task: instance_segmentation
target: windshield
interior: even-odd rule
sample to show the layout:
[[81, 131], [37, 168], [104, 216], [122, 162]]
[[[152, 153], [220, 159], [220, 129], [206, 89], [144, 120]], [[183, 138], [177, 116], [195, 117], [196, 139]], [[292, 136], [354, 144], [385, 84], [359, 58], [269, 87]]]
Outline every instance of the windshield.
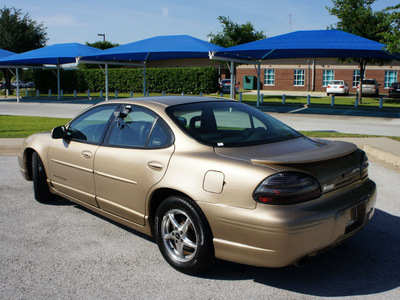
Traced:
[[220, 147], [231, 147], [248, 146], [276, 142], [292, 139], [302, 135], [286, 125], [262, 112], [252, 107], [242, 103], [231, 101], [233, 102], [205, 102], [180, 105], [167, 108], [167, 113], [181, 128], [185, 132], [193, 138], [204, 144]]

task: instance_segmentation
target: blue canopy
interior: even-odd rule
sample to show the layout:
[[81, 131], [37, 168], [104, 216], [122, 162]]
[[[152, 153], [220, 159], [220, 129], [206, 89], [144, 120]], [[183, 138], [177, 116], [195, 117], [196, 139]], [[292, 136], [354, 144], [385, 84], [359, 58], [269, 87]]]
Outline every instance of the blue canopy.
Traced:
[[302, 58], [307, 57], [311, 58], [330, 57], [363, 58], [399, 59], [400, 57], [389, 54], [385, 49], [385, 45], [380, 43], [348, 33], [338, 30], [314, 30], [312, 31], [298, 31], [273, 37], [228, 48], [220, 52], [215, 53], [215, 56], [220, 56], [229, 58], [257, 60], [291, 58]]
[[61, 44], [56, 44], [18, 54], [17, 54], [0, 59], [0, 65], [10, 65], [29, 66], [49, 64], [52, 65], [58, 65], [70, 63], [75, 63], [77, 57], [87, 55], [94, 54], [102, 51], [101, 50], [91, 47], [77, 43], [65, 43]]
[[1, 49], [0, 50], [0, 58], [3, 58], [8, 56], [15, 55], [16, 53], [9, 51]]
[[208, 58], [208, 51], [222, 51], [224, 48], [187, 35], [173, 35], [171, 36], [158, 36], [123, 45], [113, 48], [105, 50], [98, 54], [92, 54], [82, 57], [82, 60], [101, 61], [125, 62], [132, 61], [140, 61], [140, 62], [172, 59], [195, 58]]

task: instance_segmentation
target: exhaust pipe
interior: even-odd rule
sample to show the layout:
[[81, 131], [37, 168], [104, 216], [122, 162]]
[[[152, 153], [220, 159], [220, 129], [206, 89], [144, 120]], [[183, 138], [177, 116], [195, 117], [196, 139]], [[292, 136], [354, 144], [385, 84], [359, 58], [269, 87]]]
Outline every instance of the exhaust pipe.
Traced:
[[299, 268], [303, 267], [309, 262], [309, 258], [311, 257], [307, 256], [304, 256], [306, 257], [303, 257], [298, 260], [294, 263], [295, 266]]

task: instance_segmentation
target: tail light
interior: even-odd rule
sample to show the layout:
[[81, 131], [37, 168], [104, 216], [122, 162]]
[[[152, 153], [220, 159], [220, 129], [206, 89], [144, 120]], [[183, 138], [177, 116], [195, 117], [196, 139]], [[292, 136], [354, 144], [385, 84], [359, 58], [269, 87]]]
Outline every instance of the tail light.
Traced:
[[339, 88], [344, 88], [344, 86], [340, 86]]
[[331, 88], [328, 84], [327, 88]]
[[277, 173], [266, 178], [256, 189], [253, 194], [253, 197], [255, 201], [266, 204], [279, 205], [284, 205], [300, 203], [317, 198], [321, 195], [321, 187], [317, 180], [306, 174], [298, 172], [280, 172], [282, 173]]

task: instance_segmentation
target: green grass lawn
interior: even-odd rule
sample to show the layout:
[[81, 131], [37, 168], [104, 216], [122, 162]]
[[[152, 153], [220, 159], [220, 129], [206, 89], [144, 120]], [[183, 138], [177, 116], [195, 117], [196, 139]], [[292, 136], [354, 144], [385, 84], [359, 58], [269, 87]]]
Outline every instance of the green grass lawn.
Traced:
[[0, 115], [0, 138], [21, 138], [26, 137], [34, 133], [49, 131], [53, 128], [57, 126], [66, 124], [70, 119], [64, 118], [56, 118], [36, 117], [16, 116]]
[[[0, 115], [0, 138], [23, 138], [35, 133], [47, 131], [51, 131], [54, 127], [65, 124], [71, 119], [65, 118], [56, 118], [38, 117], [16, 116]], [[356, 134], [346, 134], [334, 132], [306, 131], [302, 131], [303, 134], [310, 137], [323, 138], [334, 137], [376, 137], [376, 136]], [[400, 137], [389, 137], [395, 140], [400, 141]]]

